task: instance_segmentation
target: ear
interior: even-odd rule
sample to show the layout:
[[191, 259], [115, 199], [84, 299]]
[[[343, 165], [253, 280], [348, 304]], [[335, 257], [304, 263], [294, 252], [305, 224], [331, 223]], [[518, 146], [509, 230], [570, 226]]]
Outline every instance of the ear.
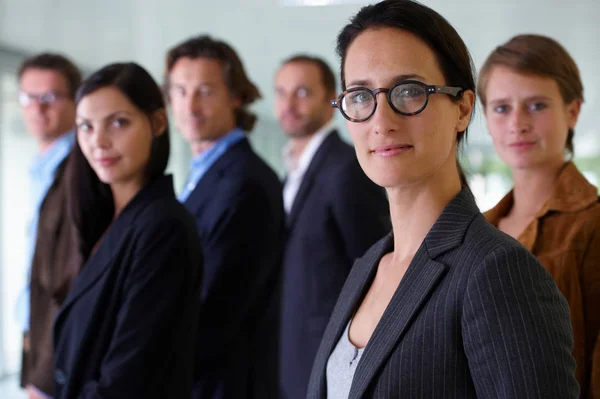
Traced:
[[568, 126], [570, 129], [574, 129], [575, 125], [576, 125], [583, 101], [580, 99], [575, 99], [569, 104], [568, 104], [566, 109], [567, 111], [567, 118]]
[[471, 90], [467, 90], [462, 93], [461, 98], [459, 104], [458, 102], [459, 115], [456, 126], [456, 131], [461, 132], [466, 130], [470, 121], [473, 110], [475, 103], [475, 93]]
[[168, 121], [165, 107], [155, 111], [154, 112], [151, 119], [153, 135], [156, 137], [160, 137], [166, 130], [168, 125]]
[[240, 96], [238, 95], [232, 94], [230, 95], [231, 99], [231, 102], [233, 106], [234, 109], [238, 109], [242, 107], [242, 100]]

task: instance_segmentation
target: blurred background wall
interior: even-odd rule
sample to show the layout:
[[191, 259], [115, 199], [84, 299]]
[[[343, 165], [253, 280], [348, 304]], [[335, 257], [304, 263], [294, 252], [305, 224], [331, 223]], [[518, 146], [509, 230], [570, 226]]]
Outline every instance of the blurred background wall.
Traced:
[[[21, 339], [13, 315], [15, 298], [24, 282], [24, 242], [27, 207], [26, 175], [37, 146], [25, 131], [16, 99], [18, 88], [16, 70], [24, 57], [42, 51], [60, 52], [74, 60], [87, 73], [108, 63], [119, 61], [135, 61], [147, 68], [161, 83], [165, 52], [172, 46], [192, 35], [207, 33], [226, 40], [239, 52], [251, 77], [262, 91], [263, 99], [253, 107], [260, 120], [251, 136], [254, 147], [278, 172], [282, 174], [281, 149], [285, 142], [273, 114], [273, 78], [280, 61], [293, 53], [306, 52], [324, 57], [337, 72], [340, 63], [334, 53], [336, 34], [365, 1], [349, 0], [102, 0], [0, 0], [0, 376], [16, 373], [20, 366]], [[576, 162], [595, 185], [600, 177], [600, 141], [598, 136], [600, 123], [600, 0], [453, 0], [423, 0], [422, 2], [444, 15], [456, 28], [471, 50], [475, 65], [479, 68], [490, 51], [499, 44], [520, 33], [538, 33], [551, 36], [565, 46], [579, 65], [585, 88], [585, 101], [576, 131]], [[498, 201], [510, 187], [510, 175], [495, 155], [486, 129], [482, 113], [479, 107], [475, 114], [464, 155], [471, 186], [483, 211]], [[174, 129], [170, 169], [175, 175], [176, 188], [180, 189], [186, 176], [190, 153]], [[344, 120], [336, 114], [336, 123], [345, 132]]]

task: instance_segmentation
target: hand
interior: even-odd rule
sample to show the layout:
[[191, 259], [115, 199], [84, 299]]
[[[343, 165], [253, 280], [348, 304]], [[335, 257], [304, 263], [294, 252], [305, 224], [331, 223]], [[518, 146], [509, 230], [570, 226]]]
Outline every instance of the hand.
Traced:
[[30, 340], [29, 335], [30, 334], [26, 333], [24, 335], [23, 347], [25, 352], [29, 352], [30, 348]]
[[33, 386], [29, 385], [26, 387], [27, 399], [46, 399], [46, 397], [42, 396]]

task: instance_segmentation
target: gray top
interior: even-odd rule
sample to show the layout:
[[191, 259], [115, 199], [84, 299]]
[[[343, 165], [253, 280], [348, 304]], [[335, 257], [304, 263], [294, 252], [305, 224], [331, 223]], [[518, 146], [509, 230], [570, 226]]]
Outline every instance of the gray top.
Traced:
[[327, 394], [327, 399], [346, 399], [348, 398], [354, 375], [358, 364], [361, 358], [364, 348], [358, 349], [349, 341], [349, 327], [352, 320], [350, 320], [335, 348], [328, 359], [326, 370]]

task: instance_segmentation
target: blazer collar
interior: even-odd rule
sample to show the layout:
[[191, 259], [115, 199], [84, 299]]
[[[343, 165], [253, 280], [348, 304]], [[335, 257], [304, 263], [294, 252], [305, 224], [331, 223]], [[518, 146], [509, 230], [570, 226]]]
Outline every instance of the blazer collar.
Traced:
[[[436, 259], [444, 253], [460, 246], [471, 222], [480, 212], [469, 189], [465, 187], [445, 208], [426, 236], [408, 268], [366, 347], [354, 377], [349, 398], [361, 398], [395, 347], [449, 267]], [[390, 234], [376, 244], [360, 259], [356, 262], [341, 293], [325, 334], [317, 357], [311, 382], [312, 390], [317, 395], [308, 395], [312, 398], [326, 398], [326, 364], [346, 325], [353, 316], [373, 281], [380, 261], [383, 256], [393, 250], [393, 234]]]
[[291, 228], [295, 222], [303, 206], [317, 175], [323, 164], [327, 160], [327, 156], [334, 147], [342, 142], [338, 134], [337, 130], [333, 130], [324, 140], [315, 154], [303, 178], [287, 218], [287, 222], [288, 228]]
[[[577, 212], [590, 206], [595, 204], [598, 200], [598, 193], [596, 187], [589, 183], [585, 177], [572, 162], [567, 162], [559, 173], [550, 195], [536, 214], [536, 219], [542, 218], [550, 212]], [[501, 219], [508, 215], [513, 205], [514, 201], [513, 190], [511, 190], [498, 204], [486, 212], [485, 215], [488, 221], [497, 227]]]
[[208, 201], [214, 200], [214, 188], [221, 178], [227, 174], [228, 168], [233, 162], [238, 162], [241, 157], [240, 153], [250, 153], [252, 149], [246, 137], [232, 146], [212, 165], [200, 180], [193, 191], [184, 203], [185, 207], [190, 211], [194, 213]]
[[137, 217], [147, 205], [160, 198], [168, 197], [175, 198], [172, 175], [159, 177], [142, 188], [123, 210], [107, 231], [96, 251], [88, 260], [82, 269], [60, 310], [60, 314], [64, 313], [72, 303], [76, 301], [103, 273], [113, 262], [114, 258], [120, 255], [119, 249], [124, 246], [124, 239], [130, 239], [129, 233], [132, 228]]

